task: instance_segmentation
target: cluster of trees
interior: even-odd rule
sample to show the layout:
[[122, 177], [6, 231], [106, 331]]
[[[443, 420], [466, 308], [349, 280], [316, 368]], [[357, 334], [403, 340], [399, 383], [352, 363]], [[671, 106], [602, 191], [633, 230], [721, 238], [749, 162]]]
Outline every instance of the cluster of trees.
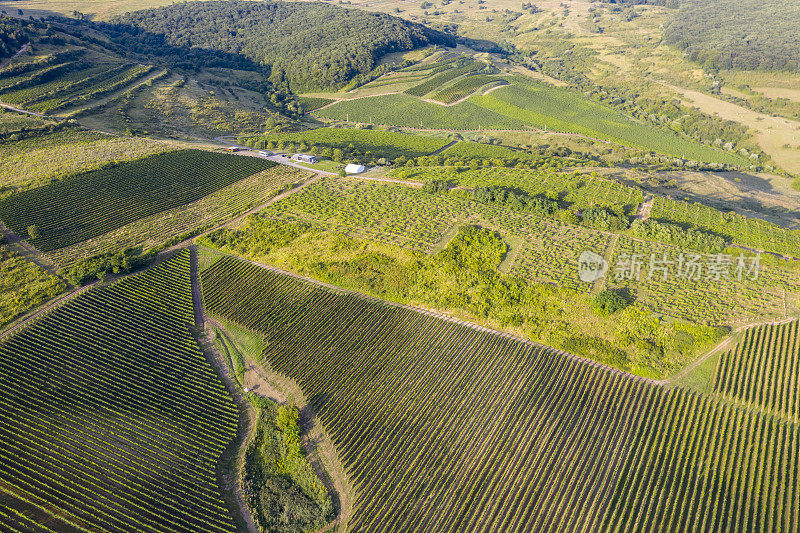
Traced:
[[473, 199], [482, 203], [501, 205], [514, 210], [533, 212], [542, 215], [551, 216], [558, 212], [560, 206], [557, 197], [549, 197], [533, 196], [524, 191], [512, 188], [500, 186], [489, 186], [485, 187], [477, 187], [472, 192]]
[[727, 247], [727, 242], [724, 237], [709, 231], [705, 231], [693, 228], [685, 228], [676, 224], [651, 219], [644, 221], [635, 221], [631, 227], [631, 234], [637, 237], [649, 240], [679, 245], [703, 252], [716, 253], [722, 252]]
[[625, 206], [615, 205], [607, 208], [599, 207], [593, 207], [574, 212], [560, 197], [558, 193], [550, 190], [542, 196], [533, 196], [525, 191], [508, 187], [498, 186], [476, 187], [472, 192], [471, 198], [479, 202], [500, 205], [510, 209], [535, 213], [542, 216], [552, 217], [570, 224], [581, 225], [602, 231], [615, 232], [621, 232], [627, 230], [630, 226], [630, 219], [625, 212]]
[[608, 316], [622, 310], [630, 304], [629, 297], [619, 290], [613, 289], [606, 289], [593, 296], [590, 300], [590, 307], [601, 316]]
[[464, 154], [457, 157], [440, 154], [416, 157], [397, 156], [394, 148], [391, 153], [382, 151], [379, 147], [369, 150], [360, 149], [354, 145], [295, 142], [288, 142], [282, 139], [277, 141], [261, 139], [253, 142], [243, 138], [239, 142], [257, 149], [264, 149], [310, 153], [342, 163], [356, 163], [368, 166], [385, 165], [397, 167], [410, 167], [452, 166], [472, 169], [506, 167], [504, 168], [545, 169], [556, 170], [571, 166], [581, 166], [590, 163], [597, 166], [605, 165], [598, 157], [574, 154], [569, 148], [561, 147], [538, 151], [534, 154], [520, 151], [518, 157], [492, 157]]
[[712, 69], [775, 70], [797, 70], [800, 66], [800, 36], [796, 30], [800, 20], [800, 6], [797, 2], [782, 0], [683, 0], [677, 13], [664, 30], [665, 40], [685, 51], [692, 60]]
[[0, 60], [12, 56], [20, 49], [20, 47], [29, 41], [29, 35], [25, 23], [20, 20], [4, 16], [0, 16]]
[[630, 226], [630, 219], [624, 212], [624, 207], [620, 205], [616, 205], [609, 208], [593, 207], [585, 209], [580, 213], [580, 224], [585, 226], [603, 231], [616, 232], [626, 231]]
[[[278, 406], [270, 400], [250, 393], [247, 398], [256, 408], [258, 415], [256, 434], [246, 450], [242, 485], [244, 496], [259, 531], [316, 531], [323, 527], [334, 517], [333, 500], [313, 473], [302, 449], [298, 409], [291, 405]], [[304, 477], [314, 476], [314, 479], [298, 479], [300, 475]], [[318, 488], [309, 491], [309, 486]]]
[[444, 250], [435, 256], [435, 263], [442, 268], [452, 270], [461, 271], [466, 270], [476, 272], [488, 271], [495, 272], [502, 262], [508, 250], [508, 246], [498, 233], [478, 226], [465, 226], [460, 229], [458, 234]]
[[149, 253], [142, 253], [141, 248], [130, 248], [117, 252], [107, 252], [83, 259], [66, 268], [59, 270], [58, 275], [67, 280], [72, 286], [81, 286], [99, 279], [103, 280], [110, 274], [116, 275], [129, 273], [147, 266], [153, 259], [153, 255]]
[[446, 179], [434, 179], [424, 182], [422, 189], [423, 191], [431, 194], [435, 194], [448, 191], [451, 185], [451, 181]]
[[381, 57], [388, 53], [413, 49], [431, 44], [454, 46], [454, 38], [421, 25], [383, 14], [371, 13], [318, 3], [255, 2], [235, 0], [180, 3], [165, 7], [129, 13], [114, 20], [119, 35], [126, 35], [131, 45], [138, 40], [144, 51], [157, 54], [162, 45], [188, 50], [218, 51], [234, 57], [241, 57], [268, 68], [272, 84], [292, 92], [343, 87], [354, 77], [372, 72]]

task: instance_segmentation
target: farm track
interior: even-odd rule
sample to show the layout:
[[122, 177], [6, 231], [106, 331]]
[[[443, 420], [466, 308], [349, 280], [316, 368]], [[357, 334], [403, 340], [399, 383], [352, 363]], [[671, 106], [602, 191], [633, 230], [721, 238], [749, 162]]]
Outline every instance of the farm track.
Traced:
[[[352, 514], [353, 504], [352, 497], [353, 489], [349, 484], [333, 444], [317, 417], [309, 408], [303, 392], [295, 382], [286, 376], [271, 375], [262, 367], [262, 363], [253, 359], [248, 353], [242, 352], [247, 364], [247, 370], [254, 371], [267, 385], [278, 379], [283, 391], [271, 385], [269, 391], [252, 391], [281, 405], [285, 402], [287, 396], [293, 398], [301, 412], [301, 424], [303, 429], [302, 442], [312, 468], [331, 494], [337, 511], [337, 517], [328, 525], [320, 529], [317, 533], [323, 533], [332, 529], [337, 530], [342, 525], [344, 530]], [[255, 412], [234, 381], [223, 358], [211, 340], [211, 326], [224, 332], [224, 326], [205, 313], [202, 301], [199, 273], [193, 272], [192, 283], [193, 294], [199, 303], [195, 308], [204, 325], [203, 349], [216, 369], [223, 377], [241, 412], [246, 414], [248, 418], [246, 426], [240, 422], [240, 434], [227, 453], [232, 455], [235, 451], [239, 465], [242, 465], [247, 447], [252, 440], [256, 424]], [[241, 495], [240, 486], [237, 479], [235, 489], [237, 499], [241, 501], [240, 507], [247, 516], [249, 533], [257, 531], [249, 527], [253, 520]]]
[[282, 165], [312, 172], [320, 176], [324, 175], [335, 176], [336, 174], [332, 172], [310, 168], [296, 163], [287, 158], [276, 155], [263, 157], [249, 147], [240, 145], [238, 143], [228, 140], [234, 138], [231, 136], [221, 136], [213, 139], [215, 142], [219, 142], [227, 145], [233, 147], [240, 149], [243, 153], [236, 152], [236, 155], [247, 157], [253, 157], [266, 159]]
[[253, 438], [257, 420], [254, 409], [243, 395], [211, 338], [212, 331], [207, 326], [199, 277], [198, 260], [196, 246], [191, 246], [191, 284], [195, 324], [192, 332], [203, 354], [219, 375], [230, 395], [236, 404], [239, 414], [236, 437], [229, 443], [219, 460], [216, 470], [219, 485], [226, 497], [228, 505], [235, 508], [234, 516], [240, 527], [244, 526], [247, 533], [259, 533], [242, 495], [240, 470], [247, 447]]
[[58, 265], [33, 246], [26, 242], [19, 236], [0, 222], [0, 235], [5, 235], [8, 245], [21, 256], [25, 259], [39, 266], [49, 274], [57, 277]]

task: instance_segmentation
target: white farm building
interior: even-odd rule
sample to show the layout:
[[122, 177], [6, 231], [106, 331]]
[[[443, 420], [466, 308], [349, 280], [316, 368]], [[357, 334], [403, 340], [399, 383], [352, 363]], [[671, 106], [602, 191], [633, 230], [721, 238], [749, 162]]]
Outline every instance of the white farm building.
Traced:
[[362, 165], [354, 164], [347, 164], [345, 167], [345, 172], [348, 174], [359, 174], [365, 171], [366, 167]]
[[309, 163], [316, 163], [317, 161], [316, 157], [312, 155], [296, 153], [291, 158], [292, 160], [300, 162]]

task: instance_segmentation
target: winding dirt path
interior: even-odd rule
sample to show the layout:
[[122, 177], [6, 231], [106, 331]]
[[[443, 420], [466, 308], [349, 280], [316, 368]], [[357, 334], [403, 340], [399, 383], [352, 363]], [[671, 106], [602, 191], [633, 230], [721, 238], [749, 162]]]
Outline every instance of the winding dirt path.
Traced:
[[[341, 527], [345, 530], [352, 516], [355, 490], [347, 478], [345, 470], [339, 458], [332, 441], [319, 420], [310, 407], [303, 391], [294, 380], [272, 371], [246, 351], [240, 350], [247, 365], [247, 371], [256, 374], [259, 388], [251, 391], [281, 404], [290, 399], [301, 412], [301, 424], [303, 432], [303, 444], [310, 464], [331, 495], [337, 514], [335, 520], [320, 530], [322, 532]], [[224, 465], [231, 465], [230, 459], [235, 454], [240, 468], [246, 449], [253, 437], [256, 422], [254, 410], [244, 397], [222, 356], [214, 344], [212, 326], [225, 333], [224, 326], [206, 314], [203, 305], [199, 277], [196, 267], [197, 256], [196, 249], [193, 253], [192, 276], [192, 290], [195, 301], [195, 324], [202, 324], [204, 351], [208, 353], [208, 358], [223, 377], [237, 403], [244, 402], [249, 415], [244, 434], [239, 434], [228, 451], [227, 461], [220, 461]], [[227, 490], [237, 497], [230, 502], [239, 506], [252, 525], [252, 519], [242, 496], [238, 477], [231, 481], [229, 471], [225, 479]], [[248, 532], [256, 530], [248, 528]]]
[[729, 348], [733, 348], [738, 341], [735, 340], [736, 335], [748, 329], [765, 326], [774, 325], [780, 325], [792, 322], [799, 319], [796, 317], [788, 317], [777, 321], [755, 322], [741, 325], [734, 329], [729, 336], [708, 352], [675, 374], [667, 378], [654, 382], [660, 385], [668, 385], [676, 382], [685, 377], [714, 355]]

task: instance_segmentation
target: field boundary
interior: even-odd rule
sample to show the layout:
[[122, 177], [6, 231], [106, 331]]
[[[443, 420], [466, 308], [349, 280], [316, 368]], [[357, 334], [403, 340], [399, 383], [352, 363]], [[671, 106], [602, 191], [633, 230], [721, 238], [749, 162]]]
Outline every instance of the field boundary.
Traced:
[[746, 330], [766, 326], [776, 326], [786, 324], [798, 320], [798, 317], [793, 316], [781, 319], [764, 322], [758, 322], [741, 325], [732, 330], [728, 336], [709, 351], [676, 373], [656, 382], [661, 385], [670, 385], [685, 377], [701, 365], [712, 356], [728, 348], [733, 348], [739, 340], [734, 341], [734, 337], [738, 334]]

